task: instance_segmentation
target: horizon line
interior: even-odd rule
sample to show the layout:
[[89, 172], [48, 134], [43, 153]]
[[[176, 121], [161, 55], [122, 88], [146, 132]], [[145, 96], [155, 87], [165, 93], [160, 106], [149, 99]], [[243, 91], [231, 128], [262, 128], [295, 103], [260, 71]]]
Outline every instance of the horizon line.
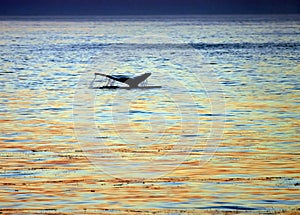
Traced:
[[48, 16], [93, 16], [199, 16], [206, 15], [204, 16], [224, 15], [246, 15], [244, 16], [251, 15], [300, 15], [300, 13], [296, 13], [290, 12], [292, 13], [201, 13], [203, 14], [195, 13], [187, 14], [183, 13], [173, 14], [0, 14], [0, 17], [10, 17], [35, 16], [39, 16], [43, 17]]

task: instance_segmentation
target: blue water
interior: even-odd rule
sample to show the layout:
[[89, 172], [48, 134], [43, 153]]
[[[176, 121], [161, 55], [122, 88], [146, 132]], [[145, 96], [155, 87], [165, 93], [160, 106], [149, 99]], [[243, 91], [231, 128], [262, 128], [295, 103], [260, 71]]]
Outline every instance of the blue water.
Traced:
[[[1, 182], [0, 207], [24, 210], [43, 209], [73, 212], [77, 210], [88, 210], [118, 212], [128, 209], [155, 210], [227, 210], [256, 211], [291, 209], [299, 206], [299, 137], [300, 15], [228, 16], [161, 16], [51, 17], [0, 17], [0, 95], [1, 146], [0, 151], [1, 166], [0, 173]], [[97, 90], [88, 88], [96, 72], [131, 75], [152, 72], [147, 85], [160, 85], [161, 89], [141, 90]], [[97, 80], [96, 85], [103, 85], [102, 79]]]

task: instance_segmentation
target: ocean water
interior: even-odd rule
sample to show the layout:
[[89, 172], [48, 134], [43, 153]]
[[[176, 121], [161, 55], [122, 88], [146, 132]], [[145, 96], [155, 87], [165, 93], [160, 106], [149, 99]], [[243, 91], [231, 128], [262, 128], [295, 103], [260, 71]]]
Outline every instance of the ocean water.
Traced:
[[[0, 208], [5, 211], [17, 211], [21, 213], [57, 212], [122, 213], [128, 212], [197, 213], [208, 213], [214, 210], [235, 210], [253, 212], [297, 209], [300, 205], [299, 142], [300, 15], [231, 16], [174, 16], [66, 17], [0, 17], [0, 56], [0, 106], [1, 135], [0, 140]], [[162, 86], [157, 89], [105, 90], [91, 88], [90, 84], [95, 77], [94, 72], [133, 75], [151, 72], [148, 82], [149, 86]], [[101, 77], [96, 77], [94, 87], [105, 85]]]

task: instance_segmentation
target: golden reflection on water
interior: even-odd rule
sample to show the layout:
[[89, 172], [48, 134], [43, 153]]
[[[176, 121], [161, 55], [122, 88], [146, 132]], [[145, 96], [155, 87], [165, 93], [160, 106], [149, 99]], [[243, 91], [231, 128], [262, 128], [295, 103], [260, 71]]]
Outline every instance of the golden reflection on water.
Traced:
[[[127, 207], [142, 208], [161, 208], [164, 201], [175, 205], [179, 208], [194, 208], [193, 201], [197, 202], [201, 199], [202, 205], [209, 204], [218, 205], [217, 199], [227, 202], [244, 202], [247, 207], [257, 207], [257, 202], [273, 199], [277, 206], [285, 207], [283, 201], [295, 201], [300, 192], [291, 180], [299, 179], [299, 156], [296, 149], [298, 134], [292, 131], [285, 134], [281, 139], [271, 132], [287, 131], [300, 125], [297, 121], [279, 122], [273, 114], [267, 115], [250, 115], [253, 121], [262, 120], [266, 123], [278, 122], [278, 130], [273, 131], [271, 127], [262, 124], [257, 126], [255, 131], [236, 129], [236, 122], [228, 122], [224, 131], [224, 140], [211, 161], [201, 166], [197, 159], [204, 153], [196, 149], [201, 149], [201, 145], [195, 146], [188, 159], [170, 173], [160, 178], [154, 179], [140, 179], [132, 180], [114, 179], [105, 174], [95, 170], [78, 145], [73, 132], [73, 123], [69, 119], [72, 110], [68, 109], [63, 111], [51, 112], [44, 108], [50, 106], [47, 102], [48, 92], [36, 94], [29, 91], [19, 91], [6, 104], [9, 110], [15, 110], [1, 115], [1, 128], [4, 135], [1, 138], [2, 145], [1, 160], [1, 174], [6, 176], [1, 178], [1, 193], [0, 202], [5, 202], [2, 207], [8, 208], [26, 204], [26, 208], [39, 208], [40, 203], [50, 209], [82, 210], [86, 208], [99, 210], [104, 209], [123, 209]], [[271, 109], [288, 111], [293, 111], [297, 108], [293, 105], [269, 104], [249, 101], [247, 102], [228, 102], [227, 107], [239, 110], [262, 110]], [[159, 155], [164, 150], [170, 150], [173, 145], [165, 146], [158, 144], [146, 146], [141, 149], [131, 148], [123, 144], [119, 147], [113, 149], [114, 152], [124, 154], [138, 151], [142, 157], [147, 158]], [[39, 117], [25, 117], [21, 114], [26, 111], [25, 116], [32, 115], [32, 98], [42, 101], [39, 107]], [[149, 129], [145, 125], [132, 124], [133, 129], [140, 129], [145, 135]], [[50, 104], [52, 108], [62, 108], [67, 105], [63, 101]], [[174, 126], [163, 132], [170, 133], [182, 132]], [[289, 149], [282, 146], [276, 146], [277, 142], [289, 142]], [[135, 109], [140, 108], [144, 110], [145, 104], [133, 104]], [[123, 132], [132, 132], [126, 130], [126, 126], [119, 125]], [[153, 171], [159, 171], [161, 167], [153, 165]], [[251, 204], [246, 203], [251, 197]], [[109, 142], [110, 147], [116, 143]], [[74, 206], [71, 202], [77, 202]]]

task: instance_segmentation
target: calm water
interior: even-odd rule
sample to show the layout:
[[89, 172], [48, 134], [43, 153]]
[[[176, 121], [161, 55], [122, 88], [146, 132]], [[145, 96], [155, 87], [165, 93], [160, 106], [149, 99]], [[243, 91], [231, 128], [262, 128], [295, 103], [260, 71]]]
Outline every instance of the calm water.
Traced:
[[[0, 111], [1, 129], [0, 168], [0, 207], [31, 213], [45, 209], [66, 212], [82, 211], [115, 213], [144, 211], [181, 212], [203, 213], [204, 209], [223, 210], [248, 210], [254, 212], [268, 210], [292, 209], [300, 206], [299, 141], [300, 16], [172, 16], [168, 17], [53, 17], [1, 18], [0, 53], [1, 106]], [[141, 90], [97, 90], [88, 88], [95, 72], [129, 74], [153, 73], [148, 82], [149, 85], [161, 85], [161, 89]], [[101, 80], [97, 79], [96, 85], [101, 85]]]

